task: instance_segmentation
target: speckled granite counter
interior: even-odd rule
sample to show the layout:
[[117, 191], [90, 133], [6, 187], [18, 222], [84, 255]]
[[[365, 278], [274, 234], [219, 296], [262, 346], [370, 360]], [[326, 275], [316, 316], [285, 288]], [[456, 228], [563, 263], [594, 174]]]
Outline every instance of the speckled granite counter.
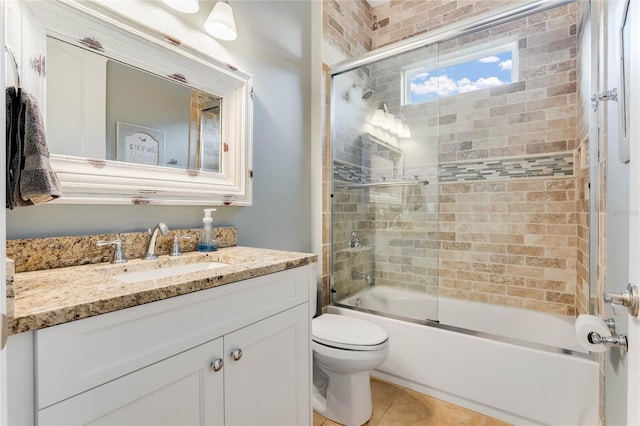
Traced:
[[[311, 254], [242, 247], [228, 247], [209, 253], [190, 252], [180, 257], [161, 256], [158, 261], [131, 260], [122, 266], [106, 263], [15, 273], [13, 285], [14, 296], [13, 315], [9, 320], [9, 333], [13, 334], [43, 328], [185, 294], [289, 269], [315, 262], [317, 257]], [[125, 283], [113, 277], [121, 273], [148, 270], [155, 265], [162, 268], [205, 261], [213, 261], [228, 264], [215, 269], [133, 283]]]
[[[107, 262], [113, 258], [113, 249], [109, 247], [100, 247], [95, 244], [100, 240], [111, 240], [120, 239], [127, 259], [141, 258], [145, 254], [149, 236], [146, 232], [123, 233], [67, 236], [11, 240], [7, 241], [7, 257], [15, 260], [15, 271], [19, 273], [24, 272]], [[197, 251], [197, 241], [202, 229], [180, 229], [170, 231], [167, 236], [158, 236], [156, 251], [157, 255], [168, 254], [172, 251], [173, 237], [177, 235], [181, 238], [180, 244], [183, 252]], [[214, 227], [212, 231], [221, 248], [236, 246], [237, 234], [235, 227]]]

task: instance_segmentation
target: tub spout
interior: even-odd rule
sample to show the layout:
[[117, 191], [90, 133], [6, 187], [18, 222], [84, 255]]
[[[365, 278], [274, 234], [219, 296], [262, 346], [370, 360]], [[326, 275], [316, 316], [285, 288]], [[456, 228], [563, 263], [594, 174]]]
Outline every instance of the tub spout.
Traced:
[[359, 272], [355, 270], [352, 270], [351, 276], [353, 280], [364, 279], [367, 283], [368, 284], [374, 284], [374, 281], [372, 275]]

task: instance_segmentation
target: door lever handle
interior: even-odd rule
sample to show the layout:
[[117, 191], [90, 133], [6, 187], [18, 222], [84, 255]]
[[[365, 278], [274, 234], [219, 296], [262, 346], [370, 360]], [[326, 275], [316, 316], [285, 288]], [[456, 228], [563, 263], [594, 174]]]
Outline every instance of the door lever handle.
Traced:
[[604, 302], [612, 305], [612, 307], [615, 305], [626, 307], [631, 315], [637, 317], [640, 310], [640, 298], [637, 285], [629, 283], [626, 290], [620, 291], [604, 290], [603, 294]]

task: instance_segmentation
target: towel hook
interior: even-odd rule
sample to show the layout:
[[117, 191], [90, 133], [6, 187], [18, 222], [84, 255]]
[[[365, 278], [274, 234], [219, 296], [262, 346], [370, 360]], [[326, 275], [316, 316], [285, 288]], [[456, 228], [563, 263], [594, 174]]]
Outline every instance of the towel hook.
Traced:
[[20, 88], [20, 76], [19, 67], [15, 56], [12, 49], [7, 45], [5, 45], [5, 49], [9, 55], [14, 65], [15, 74], [16, 86]]

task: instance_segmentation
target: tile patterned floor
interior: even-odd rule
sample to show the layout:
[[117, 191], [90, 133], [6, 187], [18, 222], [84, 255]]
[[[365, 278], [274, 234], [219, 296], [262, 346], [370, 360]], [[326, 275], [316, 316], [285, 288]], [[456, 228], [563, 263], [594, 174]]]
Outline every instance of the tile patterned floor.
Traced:
[[[384, 381], [372, 378], [371, 382], [373, 406], [373, 415], [367, 425], [390, 426], [456, 425], [491, 426], [506, 426], [510, 424], [440, 400]], [[339, 426], [339, 424], [325, 418], [314, 412], [314, 426]]]

